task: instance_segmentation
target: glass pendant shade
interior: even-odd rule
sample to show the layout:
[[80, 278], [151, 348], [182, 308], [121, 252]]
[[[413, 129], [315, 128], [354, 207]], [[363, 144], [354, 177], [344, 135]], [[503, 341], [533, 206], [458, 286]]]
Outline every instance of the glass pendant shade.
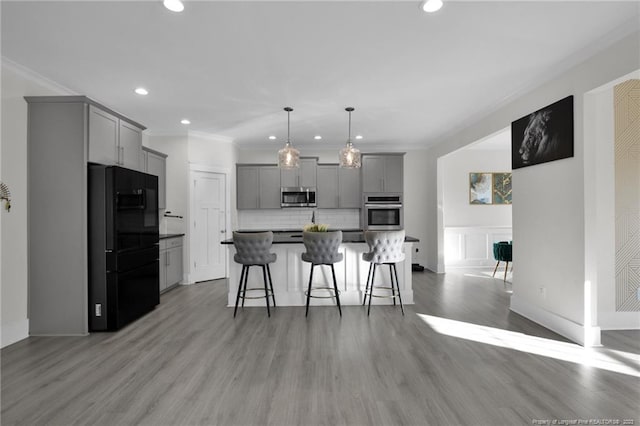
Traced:
[[361, 155], [360, 150], [354, 147], [351, 138], [351, 113], [355, 109], [352, 107], [348, 107], [344, 109], [349, 113], [349, 130], [347, 142], [345, 147], [339, 151], [339, 161], [340, 167], [345, 168], [361, 168]]
[[341, 149], [339, 155], [339, 159], [340, 167], [347, 168], [361, 168], [361, 155], [360, 150], [354, 147], [350, 140], [345, 147]]
[[290, 141], [290, 113], [294, 109], [287, 107], [283, 109], [287, 111], [288, 121], [288, 127], [287, 140], [284, 147], [278, 151], [278, 167], [282, 169], [292, 169], [299, 168], [300, 165], [299, 162], [300, 155], [299, 150], [293, 147]]
[[299, 168], [299, 159], [300, 155], [299, 151], [291, 145], [289, 141], [287, 141], [284, 147], [278, 151], [278, 166], [283, 169], [292, 169]]

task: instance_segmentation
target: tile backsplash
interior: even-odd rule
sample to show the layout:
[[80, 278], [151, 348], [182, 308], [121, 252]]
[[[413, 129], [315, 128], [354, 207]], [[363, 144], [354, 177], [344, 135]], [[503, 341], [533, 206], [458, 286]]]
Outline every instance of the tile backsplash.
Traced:
[[315, 211], [315, 215], [316, 223], [328, 224], [332, 229], [360, 229], [360, 209], [321, 209], [299, 208], [284, 208], [282, 209], [248, 210], [238, 210], [238, 229], [247, 230], [287, 230], [291, 229], [296, 230], [311, 222], [312, 213]]

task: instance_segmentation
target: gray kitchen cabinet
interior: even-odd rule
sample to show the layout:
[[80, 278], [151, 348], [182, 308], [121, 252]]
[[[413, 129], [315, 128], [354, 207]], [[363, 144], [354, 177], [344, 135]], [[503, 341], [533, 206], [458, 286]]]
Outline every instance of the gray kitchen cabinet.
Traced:
[[119, 156], [118, 137], [119, 123], [119, 119], [103, 110], [92, 105], [89, 105], [89, 149], [88, 156], [90, 162], [102, 164], [117, 164]]
[[276, 166], [262, 166], [258, 168], [259, 180], [259, 208], [264, 209], [270, 209], [281, 208], [280, 169]]
[[362, 199], [361, 194], [361, 186], [360, 169], [354, 169], [342, 168], [335, 164], [323, 164], [317, 166], [317, 202], [319, 208], [361, 208]]
[[339, 202], [338, 165], [334, 165], [317, 165], [317, 185], [316, 200], [318, 208], [339, 208]]
[[136, 170], [140, 170], [140, 158], [142, 134], [142, 128], [137, 125], [125, 120], [93, 103], [89, 107], [88, 128], [89, 132], [88, 149], [88, 161], [108, 165], [117, 165]]
[[280, 181], [281, 177], [280, 170], [276, 165], [239, 165], [237, 167], [237, 177], [236, 181], [237, 189], [237, 209], [269, 209], [280, 208]]
[[283, 187], [316, 187], [317, 179], [316, 172], [317, 174], [317, 158], [300, 158], [300, 167], [297, 169], [290, 169], [292, 170], [282, 169], [280, 172], [280, 185]]
[[403, 154], [366, 154], [362, 156], [362, 192], [366, 193], [371, 192], [403, 192]]
[[139, 170], [140, 157], [142, 145], [142, 130], [131, 124], [123, 120], [119, 120], [119, 147], [120, 153], [119, 164], [123, 167], [136, 170]]
[[180, 236], [160, 240], [159, 254], [160, 280], [160, 292], [163, 292], [172, 288], [182, 281], [183, 273], [183, 238]]
[[237, 202], [237, 209], [258, 209], [259, 205], [258, 166], [252, 166], [238, 165], [236, 178], [237, 194], [236, 198]]
[[151, 149], [147, 147], [142, 147], [141, 154], [141, 160], [140, 169], [145, 172], [154, 175], [158, 177], [158, 201], [159, 209], [166, 209], [166, 161], [167, 155]]
[[338, 200], [340, 208], [361, 208], [362, 201], [361, 178], [361, 174], [360, 169], [354, 169], [338, 167]]
[[88, 333], [88, 290], [89, 286], [88, 255], [88, 161], [113, 164], [112, 160], [116, 158], [116, 138], [119, 132], [119, 123], [125, 121], [140, 129], [144, 127], [84, 96], [27, 96], [27, 167], [29, 216], [27, 220], [28, 236], [28, 290], [29, 334], [34, 335], [84, 335]]

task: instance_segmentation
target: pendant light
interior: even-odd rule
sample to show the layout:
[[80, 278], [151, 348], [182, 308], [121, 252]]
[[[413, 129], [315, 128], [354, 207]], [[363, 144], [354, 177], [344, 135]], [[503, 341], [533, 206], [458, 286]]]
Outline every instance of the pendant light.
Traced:
[[288, 121], [288, 128], [287, 139], [284, 147], [278, 151], [278, 164], [279, 168], [286, 169], [292, 169], [299, 168], [299, 151], [292, 146], [290, 140], [290, 112], [294, 110], [290, 107], [285, 107], [284, 110], [287, 111]]
[[349, 129], [348, 138], [346, 144], [344, 148], [340, 150], [339, 155], [339, 159], [340, 167], [347, 168], [361, 168], [361, 157], [360, 150], [354, 147], [351, 138], [351, 113], [355, 109], [352, 107], [348, 107], [344, 109], [349, 113]]

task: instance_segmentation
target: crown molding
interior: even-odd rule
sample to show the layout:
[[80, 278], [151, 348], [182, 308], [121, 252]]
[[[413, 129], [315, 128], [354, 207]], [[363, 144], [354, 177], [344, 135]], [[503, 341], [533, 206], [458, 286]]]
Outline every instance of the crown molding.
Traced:
[[186, 132], [164, 131], [156, 131], [147, 129], [143, 133], [148, 136], [151, 137], [188, 137], [188, 133], [185, 131]]
[[26, 79], [33, 81], [60, 95], [79, 95], [81, 94], [42, 75], [33, 70], [10, 59], [5, 56], [1, 56], [2, 68], [5, 68], [21, 76]]
[[200, 131], [188, 131], [188, 137], [197, 137], [203, 139], [219, 142], [228, 143], [230, 144], [233, 143], [233, 139], [226, 136], [219, 135]]

